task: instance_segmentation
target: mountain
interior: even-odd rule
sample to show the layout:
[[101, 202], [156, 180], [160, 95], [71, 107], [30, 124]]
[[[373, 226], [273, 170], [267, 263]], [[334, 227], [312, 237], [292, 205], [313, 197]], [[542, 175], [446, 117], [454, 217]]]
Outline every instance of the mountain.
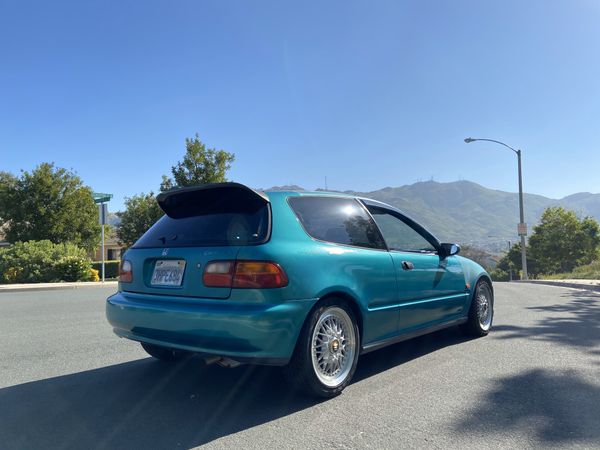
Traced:
[[[385, 202], [397, 207], [431, 230], [440, 240], [472, 245], [496, 253], [507, 248], [507, 241], [517, 242], [518, 238], [516, 230], [518, 221], [518, 194], [489, 189], [470, 181], [461, 181], [446, 183], [428, 181], [395, 188], [386, 188], [376, 191], [357, 194]], [[530, 229], [539, 219], [544, 210], [549, 206], [560, 202], [540, 195], [524, 194], [525, 220]]]
[[[399, 187], [388, 187], [370, 192], [361, 192], [347, 191], [350, 193], [379, 200], [397, 207], [426, 227], [442, 241], [455, 242], [480, 248], [496, 254], [506, 250], [508, 241], [514, 242], [518, 241], [517, 224], [519, 220], [518, 194], [489, 189], [470, 181], [460, 181], [445, 183], [427, 181]], [[525, 219], [530, 233], [547, 207], [559, 205], [575, 211], [582, 216], [589, 215], [600, 221], [600, 194], [578, 193], [559, 199], [555, 199], [533, 194], [524, 194]]]

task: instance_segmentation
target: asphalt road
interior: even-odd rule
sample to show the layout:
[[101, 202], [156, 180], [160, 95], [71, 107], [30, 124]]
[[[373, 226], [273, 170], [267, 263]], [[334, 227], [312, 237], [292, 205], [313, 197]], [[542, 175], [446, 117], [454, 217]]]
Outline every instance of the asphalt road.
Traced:
[[486, 338], [469, 340], [453, 328], [407, 342], [361, 357], [354, 382], [336, 399], [320, 402], [289, 392], [277, 368], [236, 368], [206, 367], [194, 357], [171, 367], [147, 357], [138, 344], [115, 337], [104, 318], [104, 300], [111, 289], [91, 288], [72, 290], [0, 293], [0, 448], [14, 449], [53, 448], [188, 448], [204, 445], [210, 448], [519, 448], [562, 447], [577, 448], [600, 448], [600, 294], [557, 287], [497, 283], [494, 331]]

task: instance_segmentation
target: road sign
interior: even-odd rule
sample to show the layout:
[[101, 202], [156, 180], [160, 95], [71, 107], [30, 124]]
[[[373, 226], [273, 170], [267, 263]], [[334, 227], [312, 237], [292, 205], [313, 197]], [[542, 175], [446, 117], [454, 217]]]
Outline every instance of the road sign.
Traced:
[[113, 196], [112, 194], [102, 193], [93, 193], [93, 198], [96, 204], [97, 203], [102, 203], [107, 202], [111, 200]]
[[519, 223], [518, 226], [518, 235], [521, 236], [526, 236], [527, 234], [527, 224], [525, 223]]
[[102, 263], [101, 270], [101, 277], [103, 283], [105, 280], [105, 239], [104, 226], [107, 222], [107, 214], [108, 216], [107, 205], [104, 203], [111, 200], [113, 196], [112, 194], [102, 193], [93, 193], [93, 198], [95, 203], [98, 204], [99, 210], [99, 222], [101, 226], [101, 253], [102, 251], [101, 259]]

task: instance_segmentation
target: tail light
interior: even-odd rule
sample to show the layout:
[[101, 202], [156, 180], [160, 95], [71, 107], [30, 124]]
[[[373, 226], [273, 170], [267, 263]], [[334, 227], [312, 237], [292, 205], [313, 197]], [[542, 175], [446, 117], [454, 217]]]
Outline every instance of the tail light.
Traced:
[[237, 288], [274, 288], [287, 286], [288, 280], [286, 275], [281, 267], [277, 264], [272, 262], [256, 261], [238, 261], [236, 264], [232, 287]]
[[213, 261], [206, 265], [203, 276], [203, 282], [206, 287], [231, 287], [232, 283], [235, 266], [235, 261]]
[[214, 261], [207, 264], [203, 276], [203, 281], [206, 287], [247, 288], [275, 288], [287, 286], [288, 282], [288, 278], [282, 268], [277, 263], [266, 261]]
[[128, 260], [122, 260], [120, 265], [119, 274], [119, 282], [123, 282], [127, 283], [132, 282], [133, 278], [132, 263]]

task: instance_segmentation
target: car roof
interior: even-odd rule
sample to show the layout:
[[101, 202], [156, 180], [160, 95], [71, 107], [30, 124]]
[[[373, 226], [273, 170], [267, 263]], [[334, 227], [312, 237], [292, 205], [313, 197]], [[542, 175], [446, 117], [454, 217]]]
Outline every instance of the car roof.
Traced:
[[358, 199], [372, 206], [378, 206], [397, 211], [404, 215], [404, 212], [393, 206], [380, 201], [376, 200], [349, 192], [330, 191], [320, 190], [315, 191], [299, 190], [268, 190], [263, 192], [269, 197], [276, 196], [280, 196], [284, 197], [291, 196], [315, 196], [334, 197]]

